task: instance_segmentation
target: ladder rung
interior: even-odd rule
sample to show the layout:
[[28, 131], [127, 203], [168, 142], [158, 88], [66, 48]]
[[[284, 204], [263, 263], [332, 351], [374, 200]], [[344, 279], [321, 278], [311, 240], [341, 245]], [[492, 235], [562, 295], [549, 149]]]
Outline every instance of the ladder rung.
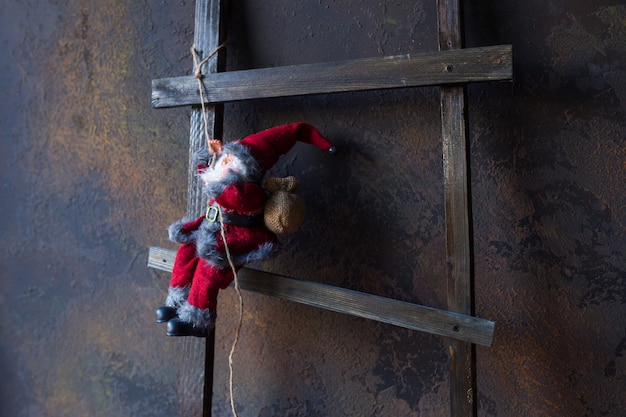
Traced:
[[[369, 90], [454, 84], [483, 81], [512, 80], [512, 45], [499, 45], [494, 46], [434, 52], [425, 54], [361, 59], [333, 62], [215, 73], [203, 75], [203, 95], [207, 104], [253, 99]], [[158, 79], [152, 81], [152, 107], [167, 107], [200, 104], [198, 80], [191, 76]]]
[[[410, 329], [448, 337], [485, 346], [491, 346], [493, 338], [495, 323], [488, 320], [383, 297], [309, 281], [299, 280], [249, 268], [242, 268], [238, 274], [239, 284], [242, 289], [354, 316], [370, 319]], [[174, 262], [176, 251], [155, 247], [151, 247], [148, 260], [149, 267], [171, 272]]]

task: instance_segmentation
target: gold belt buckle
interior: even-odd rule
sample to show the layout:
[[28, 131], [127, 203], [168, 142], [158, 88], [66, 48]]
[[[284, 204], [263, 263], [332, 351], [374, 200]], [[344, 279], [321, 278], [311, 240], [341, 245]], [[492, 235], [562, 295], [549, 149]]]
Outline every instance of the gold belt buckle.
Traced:
[[205, 218], [210, 222], [216, 222], [218, 218], [219, 213], [219, 209], [217, 207], [213, 206], [209, 206], [207, 209]]

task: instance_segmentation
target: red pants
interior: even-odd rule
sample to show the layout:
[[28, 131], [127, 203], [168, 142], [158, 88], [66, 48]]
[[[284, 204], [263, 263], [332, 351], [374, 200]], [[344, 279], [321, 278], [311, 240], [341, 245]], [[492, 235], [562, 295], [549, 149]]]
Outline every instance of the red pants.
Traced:
[[189, 304], [202, 310], [207, 309], [215, 312], [217, 304], [217, 297], [219, 290], [227, 288], [234, 279], [233, 270], [229, 267], [222, 269], [217, 268], [197, 256], [195, 242], [189, 243], [182, 244], [177, 252], [170, 282], [170, 287], [178, 288], [182, 288], [190, 286], [190, 292], [188, 298]]

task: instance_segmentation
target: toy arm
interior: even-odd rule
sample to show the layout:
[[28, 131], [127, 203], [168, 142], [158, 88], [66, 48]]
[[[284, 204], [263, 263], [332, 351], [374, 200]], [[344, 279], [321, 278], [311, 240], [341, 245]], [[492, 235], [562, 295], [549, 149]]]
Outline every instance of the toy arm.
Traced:
[[195, 239], [195, 233], [200, 226], [205, 216], [202, 216], [197, 219], [190, 222], [186, 222], [184, 218], [170, 225], [168, 229], [169, 239], [176, 243], [182, 244], [189, 243]]
[[252, 183], [246, 183], [242, 185], [234, 185], [228, 188], [216, 199], [217, 203], [228, 210], [233, 210], [241, 214], [256, 214], [262, 211], [267, 197], [266, 193], [258, 184]]

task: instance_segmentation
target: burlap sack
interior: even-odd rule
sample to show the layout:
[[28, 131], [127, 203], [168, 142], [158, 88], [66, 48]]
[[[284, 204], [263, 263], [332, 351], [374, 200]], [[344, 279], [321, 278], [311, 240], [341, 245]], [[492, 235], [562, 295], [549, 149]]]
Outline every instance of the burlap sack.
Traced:
[[299, 184], [298, 180], [292, 176], [283, 178], [271, 177], [265, 183], [265, 189], [270, 192], [270, 196], [266, 204], [264, 212], [264, 219], [266, 227], [271, 231], [278, 234], [294, 233], [303, 222], [306, 210], [304, 200], [299, 196], [293, 193]]

